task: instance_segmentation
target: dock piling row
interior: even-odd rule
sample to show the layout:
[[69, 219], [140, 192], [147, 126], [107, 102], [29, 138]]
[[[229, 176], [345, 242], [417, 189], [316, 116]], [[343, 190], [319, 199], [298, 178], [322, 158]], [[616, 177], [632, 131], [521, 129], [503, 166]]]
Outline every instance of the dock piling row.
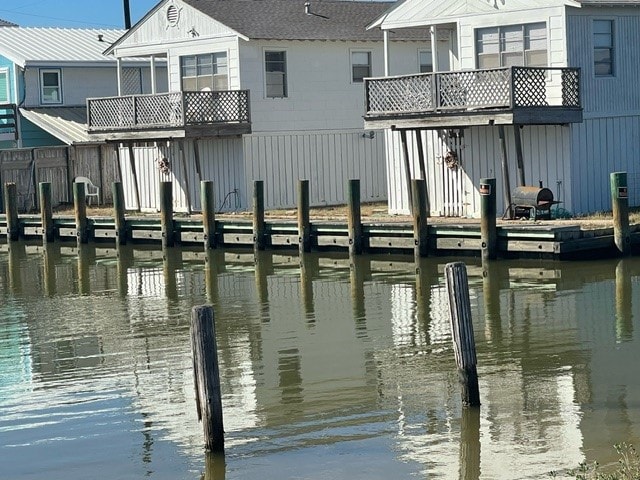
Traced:
[[216, 219], [213, 181], [201, 181], [201, 219], [173, 214], [173, 182], [160, 182], [160, 218], [137, 215], [135, 211], [125, 212], [125, 196], [122, 183], [113, 183], [113, 218], [97, 217], [87, 218], [87, 206], [83, 184], [73, 185], [74, 203], [74, 218], [68, 214], [52, 216], [51, 184], [40, 183], [38, 201], [41, 209], [40, 214], [18, 214], [19, 204], [24, 203], [24, 196], [17, 195], [15, 183], [5, 183], [2, 190], [5, 213], [0, 215], [0, 236], [12, 241], [37, 237], [44, 243], [56, 240], [73, 240], [78, 243], [111, 241], [118, 245], [132, 243], [161, 243], [163, 248], [179, 245], [201, 244], [206, 251], [220, 246], [251, 247], [255, 250], [296, 248], [300, 254], [311, 251], [336, 250], [346, 251], [352, 256], [368, 253], [413, 253], [416, 260], [427, 255], [480, 255], [484, 264], [502, 255], [510, 257], [558, 258], [563, 259], [592, 256], [595, 251], [616, 251], [624, 256], [630, 254], [632, 247], [640, 245], [640, 229], [629, 227], [629, 211], [626, 172], [611, 173], [613, 213], [613, 228], [585, 229], [577, 221], [574, 226], [564, 223], [512, 222], [497, 226], [496, 178], [480, 178], [479, 190], [481, 217], [479, 222], [428, 222], [429, 208], [425, 181], [421, 179], [411, 181], [411, 217], [401, 223], [392, 219], [368, 219], [363, 223], [359, 179], [350, 179], [347, 184], [347, 218], [311, 220], [309, 179], [298, 182], [297, 221], [289, 218], [265, 218], [265, 188], [263, 180], [254, 181], [252, 218]]

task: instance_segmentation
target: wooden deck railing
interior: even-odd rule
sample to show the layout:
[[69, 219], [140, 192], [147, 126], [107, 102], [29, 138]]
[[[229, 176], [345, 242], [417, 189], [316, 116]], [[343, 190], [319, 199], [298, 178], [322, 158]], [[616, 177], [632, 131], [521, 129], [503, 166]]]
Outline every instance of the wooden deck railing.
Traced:
[[236, 90], [232, 91], [177, 92], [149, 95], [136, 95], [87, 99], [88, 131], [95, 132], [133, 130], [146, 130], [172, 128], [183, 128], [190, 125], [233, 123], [250, 124], [249, 90]]
[[0, 141], [5, 140], [15, 140], [18, 138], [17, 123], [17, 108], [15, 104], [0, 104]]
[[548, 107], [581, 108], [580, 97], [580, 70], [575, 68], [515, 67], [493, 69], [421, 74], [365, 79], [366, 105], [366, 115], [371, 117], [389, 115], [417, 114], [444, 111], [487, 109], [511, 109], [521, 107]]

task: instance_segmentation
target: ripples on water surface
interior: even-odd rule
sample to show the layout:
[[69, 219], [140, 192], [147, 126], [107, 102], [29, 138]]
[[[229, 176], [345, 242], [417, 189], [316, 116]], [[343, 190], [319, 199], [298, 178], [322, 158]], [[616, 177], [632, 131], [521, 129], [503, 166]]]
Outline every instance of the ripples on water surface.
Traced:
[[[123, 249], [118, 259], [113, 249], [75, 249], [57, 245], [46, 249], [18, 244], [0, 249], [0, 479], [63, 478], [239, 479], [542, 478], [550, 471], [572, 468], [585, 459], [614, 462], [613, 443], [638, 440], [640, 389], [636, 371], [640, 357], [637, 338], [638, 301], [633, 302], [640, 266], [636, 259], [585, 263], [497, 262], [485, 278], [477, 264], [468, 264], [482, 406], [479, 410], [462, 409], [449, 329], [447, 297], [442, 285], [443, 259], [423, 259], [417, 272], [409, 258], [364, 257], [351, 268], [347, 259], [311, 255], [301, 264], [296, 256], [261, 254], [256, 265], [252, 254], [211, 253], [205, 267], [206, 254], [173, 250], [165, 262], [158, 251]], [[196, 418], [189, 340], [190, 307], [206, 303], [215, 307], [226, 435], [226, 465], [202, 452], [202, 429]]]

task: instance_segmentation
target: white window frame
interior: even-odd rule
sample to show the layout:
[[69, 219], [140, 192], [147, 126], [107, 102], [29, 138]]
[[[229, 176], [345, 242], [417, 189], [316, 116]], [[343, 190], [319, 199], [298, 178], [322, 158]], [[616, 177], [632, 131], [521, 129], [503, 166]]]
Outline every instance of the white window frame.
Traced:
[[[599, 17], [592, 20], [592, 64], [594, 77], [601, 79], [612, 78], [616, 77], [617, 62], [616, 55], [617, 46], [616, 41], [616, 28], [615, 19], [611, 17]], [[595, 41], [595, 23], [599, 21], [611, 23], [611, 46], [609, 47], [611, 52], [611, 72], [607, 74], [597, 74], [595, 67], [595, 52], [596, 48]]]
[[[63, 104], [63, 77], [61, 68], [40, 68], [39, 71], [40, 95], [40, 103], [43, 105], [58, 105]], [[58, 77], [58, 86], [59, 98], [53, 101], [51, 100], [45, 100], [44, 89], [44, 75], [48, 73], [56, 73]]]
[[[217, 54], [224, 54], [226, 58], [226, 80], [227, 86], [226, 90], [230, 89], [229, 59], [229, 52], [226, 50], [219, 50], [217, 51], [196, 53], [188, 55], [183, 55], [179, 57], [180, 87], [181, 91], [184, 91], [184, 80], [185, 76], [183, 75], [184, 69], [184, 59], [189, 58], [194, 58], [196, 62], [196, 76], [191, 78], [197, 78], [201, 76], [197, 73], [198, 57], [210, 56], [212, 61], [212, 69], [216, 64], [213, 63], [213, 56]], [[216, 74], [211, 72], [212, 84], [208, 87], [213, 91], [214, 89], [216, 76], [220, 76], [223, 74]], [[203, 91], [202, 89], [194, 91]]]
[[353, 55], [359, 53], [364, 53], [368, 54], [368, 66], [367, 64], [369, 70], [368, 75], [363, 75], [362, 79], [373, 76], [373, 55], [372, 50], [368, 49], [350, 49], [349, 54], [350, 76], [350, 83], [359, 85], [363, 83], [363, 80], [354, 80], [354, 66], [362, 66], [365, 64], [354, 64]]
[[0, 67], [0, 74], [4, 73], [5, 74], [6, 86], [6, 90], [7, 96], [6, 100], [4, 100], [0, 99], [0, 103], [11, 103], [10, 77], [10, 69], [6, 67]]
[[[434, 71], [433, 64], [433, 54], [431, 49], [421, 48], [417, 51], [418, 74], [419, 73], [431, 73]], [[429, 66], [430, 64], [431, 70], [427, 72], [422, 72], [421, 68], [424, 64], [421, 63], [421, 58], [422, 54], [428, 54], [428, 57], [430, 61]]]
[[499, 65], [491, 68], [505, 68], [503, 60], [504, 56], [508, 51], [503, 50], [502, 39], [503, 29], [510, 27], [521, 27], [522, 31], [522, 66], [533, 66], [540, 67], [540, 65], [530, 65], [526, 63], [527, 52], [538, 51], [538, 49], [526, 49], [526, 41], [525, 28], [528, 26], [539, 25], [543, 24], [545, 29], [545, 42], [546, 64], [543, 66], [548, 66], [550, 61], [550, 41], [549, 22], [545, 20], [539, 21], [513, 24], [507, 25], [487, 26], [479, 27], [474, 29], [474, 43], [475, 53], [474, 57], [475, 63], [477, 69], [489, 67], [480, 67], [479, 31], [493, 29], [498, 29], [498, 51]]
[[[289, 83], [289, 58], [288, 50], [284, 48], [278, 48], [264, 47], [262, 54], [262, 63], [263, 77], [264, 99], [284, 99], [289, 98], [290, 94]], [[280, 53], [284, 54], [283, 90], [283, 95], [269, 95], [267, 81], [268, 74], [267, 67], [267, 59], [266, 57], [268, 53]]]

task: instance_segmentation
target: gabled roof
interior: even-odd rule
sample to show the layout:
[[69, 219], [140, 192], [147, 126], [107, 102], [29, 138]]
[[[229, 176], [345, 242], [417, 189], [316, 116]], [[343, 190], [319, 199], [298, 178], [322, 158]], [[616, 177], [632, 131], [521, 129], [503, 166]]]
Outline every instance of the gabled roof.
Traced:
[[369, 25], [369, 28], [381, 26], [385, 29], [432, 25], [453, 22], [461, 17], [497, 13], [504, 11], [524, 11], [536, 8], [570, 6], [580, 7], [580, 4], [575, 0], [515, 0], [503, 1], [497, 0], [493, 1], [481, 0], [404, 0]]
[[120, 37], [125, 31], [119, 30], [76, 29], [50, 28], [20, 27], [9, 27], [0, 29], [0, 54], [22, 67], [29, 65], [35, 66], [40, 65], [57, 66], [77, 64], [114, 64], [114, 59], [103, 55], [105, 48]]
[[187, 4], [245, 36], [251, 39], [290, 40], [382, 40], [380, 32], [366, 31], [366, 26], [386, 11], [394, 2], [332, 1], [311, 1], [309, 8], [310, 14], [305, 13], [305, 1], [281, 0], [183, 0]]
[[11, 22], [1, 19], [0, 20], [0, 27], [6, 27], [13, 26], [17, 26], [17, 25]]
[[[351, 1], [329, 0], [310, 0], [308, 12], [305, 6], [305, 0], [180, 0], [184, 3], [228, 28], [244, 40], [318, 40], [341, 41], [382, 41], [383, 37], [379, 30], [366, 30], [367, 26], [394, 5], [396, 1]], [[123, 36], [116, 42], [105, 50], [104, 54], [111, 54], [130, 37], [135, 35], [135, 31], [160, 9], [167, 5], [169, 1], [162, 1], [154, 7]], [[420, 29], [409, 29], [389, 35], [395, 40], [417, 40], [424, 39], [424, 32]]]

